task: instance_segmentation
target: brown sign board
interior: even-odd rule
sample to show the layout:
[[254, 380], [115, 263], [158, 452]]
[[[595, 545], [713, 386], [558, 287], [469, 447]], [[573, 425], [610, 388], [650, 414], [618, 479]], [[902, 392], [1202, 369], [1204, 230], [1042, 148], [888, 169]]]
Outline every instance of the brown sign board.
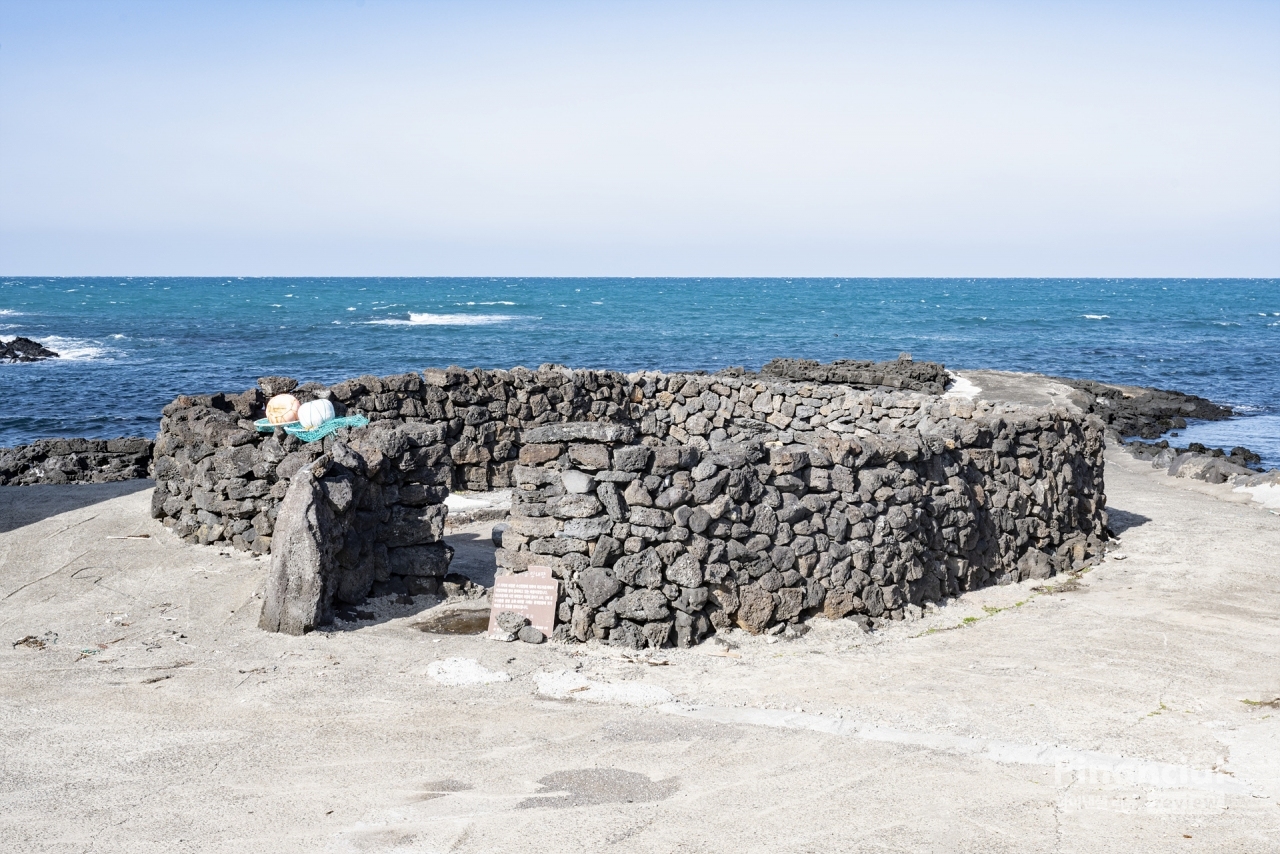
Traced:
[[519, 613], [529, 619], [531, 625], [549, 637], [552, 633], [555, 621], [559, 590], [559, 582], [553, 578], [550, 568], [531, 566], [524, 573], [496, 576], [492, 592], [489, 631], [497, 630], [497, 618], [500, 613], [507, 611]]

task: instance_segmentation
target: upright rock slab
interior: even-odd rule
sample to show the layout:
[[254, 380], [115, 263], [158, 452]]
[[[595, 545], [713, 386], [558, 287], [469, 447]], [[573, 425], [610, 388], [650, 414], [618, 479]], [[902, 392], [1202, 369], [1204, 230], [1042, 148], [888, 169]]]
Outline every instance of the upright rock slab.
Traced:
[[[454, 551], [441, 540], [447, 507], [441, 503], [410, 506], [397, 503], [407, 484], [405, 465], [413, 463], [418, 450], [409, 437], [414, 431], [393, 427], [368, 431], [349, 446], [335, 440], [324, 453], [295, 472], [287, 483], [275, 520], [270, 550], [272, 563], [260, 625], [262, 629], [298, 635], [332, 622], [335, 603], [358, 604], [371, 594], [439, 594]], [[427, 497], [442, 500], [447, 488]]]
[[259, 627], [267, 631], [301, 635], [332, 620], [331, 605], [324, 596], [327, 581], [334, 575], [332, 545], [334, 520], [311, 465], [295, 474], [280, 506], [272, 542], [271, 571], [267, 582], [265, 599]]

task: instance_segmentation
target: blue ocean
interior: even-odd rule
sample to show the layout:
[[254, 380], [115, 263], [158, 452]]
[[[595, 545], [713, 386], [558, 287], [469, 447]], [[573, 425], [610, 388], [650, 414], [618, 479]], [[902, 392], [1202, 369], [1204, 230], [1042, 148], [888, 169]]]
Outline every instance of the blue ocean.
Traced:
[[1253, 448], [1272, 466], [1280, 466], [1280, 279], [953, 279], [319, 278], [16, 278], [0, 282], [0, 335], [33, 337], [64, 356], [44, 363], [0, 365], [0, 447], [44, 437], [154, 435], [161, 408], [177, 394], [246, 389], [265, 373], [329, 382], [361, 374], [402, 372], [432, 366], [507, 367], [555, 362], [576, 367], [713, 371], [738, 364], [754, 370], [774, 357], [889, 359], [904, 351], [954, 367], [1029, 371], [1181, 390], [1230, 405], [1242, 416], [1226, 423], [1192, 425], [1173, 441]]

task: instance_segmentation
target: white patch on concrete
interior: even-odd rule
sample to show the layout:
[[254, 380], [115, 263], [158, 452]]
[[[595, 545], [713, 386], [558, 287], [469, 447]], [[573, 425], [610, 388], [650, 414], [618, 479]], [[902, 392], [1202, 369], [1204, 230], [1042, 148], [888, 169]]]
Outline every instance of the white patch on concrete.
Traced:
[[640, 682], [622, 682], [616, 683], [596, 682], [571, 671], [562, 670], [553, 672], [537, 674], [535, 678], [538, 694], [557, 699], [571, 699], [602, 703], [637, 706], [654, 706], [673, 703], [674, 695], [658, 686]]
[[1239, 493], [1245, 493], [1250, 494], [1254, 501], [1261, 504], [1269, 510], [1280, 511], [1280, 484], [1262, 484], [1255, 486], [1246, 486], [1236, 487], [1233, 491]]
[[659, 707], [660, 712], [714, 722], [809, 730], [845, 737], [922, 747], [943, 752], [975, 756], [1000, 763], [1047, 766], [1070, 772], [1101, 772], [1131, 784], [1166, 789], [1189, 789], [1227, 794], [1254, 795], [1249, 785], [1228, 775], [1179, 765], [1130, 758], [1098, 752], [1043, 745], [1033, 745], [946, 734], [914, 733], [835, 717], [757, 708], [690, 707], [672, 703]]
[[981, 392], [981, 388], [964, 376], [953, 372], [954, 381], [942, 397], [947, 398], [956, 398], [973, 399]]
[[428, 664], [427, 673], [437, 683], [448, 686], [456, 686], [505, 682], [511, 681], [511, 676], [505, 672], [488, 670], [473, 659], [459, 658], [448, 658]]
[[477, 493], [465, 494], [450, 493], [445, 500], [445, 504], [451, 511], [458, 512], [509, 505], [510, 493], [506, 489], [487, 493]]

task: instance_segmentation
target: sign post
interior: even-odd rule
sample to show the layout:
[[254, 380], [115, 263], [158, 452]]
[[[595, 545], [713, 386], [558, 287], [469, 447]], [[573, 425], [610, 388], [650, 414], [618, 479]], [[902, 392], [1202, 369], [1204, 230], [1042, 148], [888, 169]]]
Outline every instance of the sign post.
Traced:
[[490, 633], [498, 629], [497, 618], [500, 613], [507, 611], [519, 613], [526, 617], [533, 627], [550, 637], [554, 628], [560, 583], [553, 577], [549, 567], [530, 566], [526, 572], [495, 577], [492, 595], [489, 628]]

